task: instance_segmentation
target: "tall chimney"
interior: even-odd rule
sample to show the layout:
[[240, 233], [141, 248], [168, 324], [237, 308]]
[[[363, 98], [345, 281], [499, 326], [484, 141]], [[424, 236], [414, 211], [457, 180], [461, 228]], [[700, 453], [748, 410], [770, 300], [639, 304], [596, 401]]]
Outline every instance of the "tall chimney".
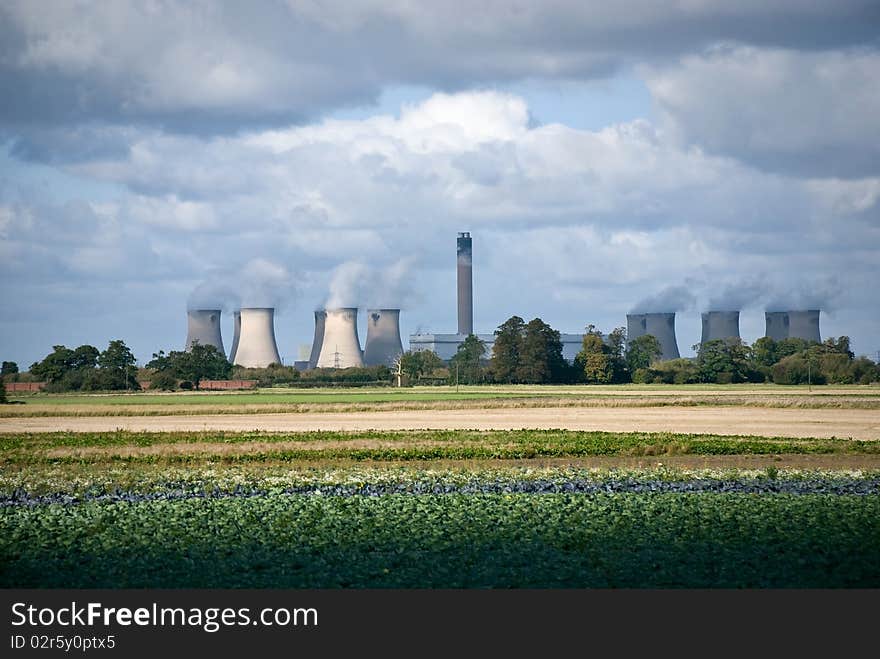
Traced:
[[232, 346], [229, 358], [229, 362], [233, 364], [235, 363], [235, 358], [240, 338], [241, 330], [241, 313], [239, 309], [233, 312], [234, 333]]
[[277, 347], [274, 330], [274, 308], [242, 308], [240, 312], [241, 326], [239, 341], [236, 351], [234, 364], [250, 368], [264, 368], [273, 363], [281, 364], [281, 359]]
[[472, 272], [472, 241], [469, 232], [459, 232], [457, 240], [457, 289], [458, 335], [469, 335], [473, 333], [473, 295]]
[[198, 341], [200, 345], [213, 345], [223, 354], [225, 354], [222, 342], [220, 326], [220, 319], [221, 309], [196, 309], [187, 311], [187, 334], [185, 350], [190, 352], [194, 341]]
[[399, 324], [400, 309], [367, 309], [367, 334], [363, 357], [365, 365], [372, 366], [383, 364], [389, 367], [393, 365], [397, 356], [403, 353]]
[[316, 368], [320, 354], [323, 342], [326, 314], [326, 310], [317, 310], [314, 312], [315, 320], [315, 328], [312, 346], [308, 364], [309, 369]]

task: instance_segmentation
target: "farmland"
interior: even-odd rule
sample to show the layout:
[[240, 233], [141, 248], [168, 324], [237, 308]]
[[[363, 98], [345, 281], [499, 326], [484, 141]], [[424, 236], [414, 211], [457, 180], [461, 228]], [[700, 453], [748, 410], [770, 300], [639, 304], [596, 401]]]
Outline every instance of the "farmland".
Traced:
[[280, 392], [94, 396], [34, 396], [4, 409], [0, 425], [0, 582], [1, 586], [142, 587], [880, 587], [880, 392], [877, 388], [653, 387], [536, 387]]

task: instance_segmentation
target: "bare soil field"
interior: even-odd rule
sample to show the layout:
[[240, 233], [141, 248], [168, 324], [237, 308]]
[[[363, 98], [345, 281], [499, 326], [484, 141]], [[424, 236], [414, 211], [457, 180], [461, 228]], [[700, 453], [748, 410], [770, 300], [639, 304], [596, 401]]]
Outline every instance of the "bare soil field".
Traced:
[[595, 430], [613, 432], [668, 432], [702, 434], [776, 436], [783, 437], [850, 438], [860, 440], [880, 439], [880, 413], [876, 410], [852, 409], [767, 408], [702, 406], [698, 407], [612, 407], [606, 408], [554, 407], [483, 409], [368, 411], [344, 413], [251, 414], [219, 415], [0, 418], [0, 432], [108, 432], [120, 429], [135, 431], [188, 431], [211, 430], [242, 431], [255, 430], [289, 432], [324, 430], [378, 430], [467, 429], [481, 430], [542, 429]]

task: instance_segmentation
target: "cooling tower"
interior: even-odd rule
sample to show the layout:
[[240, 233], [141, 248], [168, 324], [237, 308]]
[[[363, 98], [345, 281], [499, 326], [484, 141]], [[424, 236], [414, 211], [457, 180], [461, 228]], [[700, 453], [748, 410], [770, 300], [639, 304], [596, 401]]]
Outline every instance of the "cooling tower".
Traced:
[[472, 275], [472, 242], [469, 232], [460, 232], [457, 239], [457, 293], [458, 335], [469, 335], [473, 333], [473, 298]]
[[662, 352], [660, 359], [665, 360], [676, 359], [680, 357], [675, 334], [675, 312], [670, 312], [659, 313], [627, 314], [627, 341], [649, 334], [658, 339]]
[[627, 314], [627, 339], [628, 341], [639, 337], [647, 333], [646, 330], [647, 324], [645, 314]]
[[185, 347], [186, 352], [190, 350], [194, 341], [198, 341], [202, 345], [214, 345], [221, 353], [225, 354], [222, 342], [220, 323], [221, 310], [217, 309], [197, 309], [187, 311], [187, 335]]
[[241, 327], [238, 345], [236, 350], [234, 364], [250, 368], [264, 368], [273, 363], [281, 364], [281, 358], [278, 351], [274, 331], [274, 308], [241, 308], [240, 313], [240, 321]]
[[234, 333], [232, 346], [229, 358], [229, 362], [234, 364], [237, 350], [240, 338], [241, 328], [241, 314], [239, 309], [233, 312]]
[[820, 310], [806, 310], [802, 311], [788, 311], [789, 330], [788, 335], [791, 338], [798, 338], [818, 343], [821, 343], [821, 338], [819, 326], [819, 322]]
[[325, 314], [323, 338], [320, 353], [316, 364], [318, 368], [338, 368], [363, 367], [363, 360], [357, 330], [357, 308], [352, 308], [326, 309]]
[[383, 364], [387, 366], [393, 366], [395, 360], [403, 351], [399, 325], [400, 309], [373, 309], [367, 311], [367, 335], [363, 358], [365, 365], [372, 366]]
[[323, 341], [326, 313], [324, 310], [317, 310], [314, 312], [315, 320], [315, 328], [312, 346], [308, 362], [308, 367], [313, 370], [317, 365]]
[[739, 311], [709, 311], [702, 314], [702, 329], [701, 344], [711, 340], [731, 338], [740, 338], [739, 329]]
[[645, 318], [646, 328], [645, 333], [653, 336], [659, 340], [662, 351], [661, 360], [679, 359], [680, 355], [675, 334], [675, 312], [666, 312], [664, 313], [649, 313], [645, 314]]
[[789, 337], [789, 318], [788, 313], [779, 311], [773, 312], [767, 311], [765, 314], [766, 327], [765, 336], [775, 341], [779, 341]]

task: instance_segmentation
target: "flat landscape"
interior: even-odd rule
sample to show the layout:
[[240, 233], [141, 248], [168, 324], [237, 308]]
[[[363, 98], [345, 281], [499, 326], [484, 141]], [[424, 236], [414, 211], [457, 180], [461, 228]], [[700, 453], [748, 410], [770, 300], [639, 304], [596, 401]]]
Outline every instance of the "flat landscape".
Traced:
[[0, 412], [0, 586], [160, 587], [880, 587], [880, 387], [668, 386], [645, 387], [482, 387], [349, 390], [272, 390], [220, 393], [25, 396]]

